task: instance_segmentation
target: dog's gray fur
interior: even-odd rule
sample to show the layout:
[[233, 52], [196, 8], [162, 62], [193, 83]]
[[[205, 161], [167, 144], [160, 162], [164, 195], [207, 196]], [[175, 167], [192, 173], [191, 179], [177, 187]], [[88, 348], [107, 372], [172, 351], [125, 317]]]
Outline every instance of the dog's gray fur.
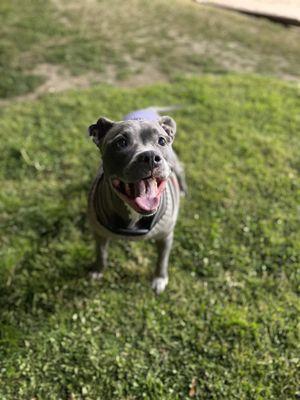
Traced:
[[[149, 121], [142, 119], [114, 122], [102, 117], [94, 124], [89, 127], [89, 134], [102, 153], [102, 164], [90, 190], [89, 199], [88, 214], [96, 242], [96, 261], [94, 277], [101, 277], [107, 263], [107, 251], [109, 240], [120, 239], [138, 240], [143, 239], [155, 239], [158, 252], [158, 259], [152, 283], [152, 287], [156, 293], [163, 292], [168, 282], [168, 261], [173, 239], [173, 232], [178, 214], [180, 193], [186, 192], [186, 187], [183, 169], [172, 147], [172, 143], [176, 132], [176, 123], [171, 117], [165, 116], [160, 117], [157, 113], [157, 121]], [[113, 179], [117, 178], [126, 183], [147, 179], [150, 175], [155, 178], [167, 180], [166, 186], [161, 196], [159, 205], [156, 210], [146, 215], [135, 211], [119, 196], [112, 184]], [[128, 144], [126, 148], [120, 149], [116, 147], [117, 141], [125, 135]], [[152, 221], [148, 230], [137, 235], [139, 226]], [[166, 145], [160, 146], [158, 142], [158, 137], [163, 137]], [[159, 160], [156, 166], [152, 157]]]

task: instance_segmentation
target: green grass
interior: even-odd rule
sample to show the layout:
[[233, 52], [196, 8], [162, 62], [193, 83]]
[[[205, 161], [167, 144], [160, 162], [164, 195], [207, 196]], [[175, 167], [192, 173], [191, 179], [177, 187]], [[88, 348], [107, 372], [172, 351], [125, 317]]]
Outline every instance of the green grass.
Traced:
[[[279, 81], [248, 76], [232, 76], [179, 79], [174, 83], [131, 90], [122, 90], [104, 85], [85, 91], [76, 91], [45, 97], [38, 102], [16, 104], [2, 110], [0, 127], [1, 221], [0, 336], [0, 399], [188, 399], [191, 382], [196, 379], [195, 399], [292, 399], [298, 397], [297, 376], [299, 365], [299, 256], [300, 252], [299, 221], [300, 184], [299, 175], [300, 94], [298, 89]], [[118, 120], [127, 112], [140, 106], [178, 104], [188, 106], [172, 114], [179, 125], [175, 146], [186, 167], [190, 196], [183, 201], [171, 259], [170, 283], [167, 291], [157, 298], [149, 287], [155, 254], [151, 243], [116, 243], [111, 247], [108, 272], [101, 283], [89, 281], [87, 270], [94, 257], [92, 238], [86, 220], [86, 199], [89, 186], [98, 166], [99, 153], [85, 135], [86, 127], [101, 114]]]
[[[0, 34], [1, 38], [0, 51], [0, 97], [7, 98], [31, 92], [41, 84], [46, 77], [39, 75], [39, 64], [50, 64], [59, 67], [65, 74], [78, 75], [94, 74], [92, 79], [104, 82], [129, 82], [134, 85], [136, 76], [141, 76], [149, 82], [157, 79], [170, 80], [178, 74], [197, 74], [205, 72], [225, 73], [234, 71], [247, 72], [256, 72], [266, 75], [275, 75], [299, 79], [300, 49], [298, 44], [300, 27], [286, 28], [278, 24], [216, 9], [197, 5], [191, 0], [174, 0], [171, 6], [168, 0], [132, 0], [128, 1], [116, 0], [112, 2], [91, 0], [86, 2], [58, 0], [11, 1], [3, 0], [0, 5]], [[67, 79], [63, 74], [61, 80]]]

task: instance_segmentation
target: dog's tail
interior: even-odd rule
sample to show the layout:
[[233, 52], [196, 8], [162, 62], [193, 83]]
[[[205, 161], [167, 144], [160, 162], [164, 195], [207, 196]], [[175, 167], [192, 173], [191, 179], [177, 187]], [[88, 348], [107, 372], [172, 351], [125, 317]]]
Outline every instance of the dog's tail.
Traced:
[[177, 105], [164, 106], [162, 107], [156, 106], [150, 107], [154, 110], [159, 114], [171, 111], [180, 110], [178, 109], [186, 108], [184, 107], [186, 106], [177, 104]]

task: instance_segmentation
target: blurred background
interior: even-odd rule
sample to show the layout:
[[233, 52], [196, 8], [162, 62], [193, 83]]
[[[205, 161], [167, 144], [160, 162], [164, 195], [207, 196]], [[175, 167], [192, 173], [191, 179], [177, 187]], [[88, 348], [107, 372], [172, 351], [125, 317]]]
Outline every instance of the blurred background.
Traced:
[[[179, 0], [169, 1], [161, 0], [99, 1], [95, 0], [79, 1], [54, 0], [50, 1], [3, 1], [1, 2], [0, 93], [2, 100], [24, 95], [33, 97], [46, 92], [54, 92], [77, 87], [87, 87], [98, 81], [124, 86], [136, 86], [161, 81], [169, 81], [178, 74], [227, 73], [256, 73], [298, 80], [300, 72], [299, 27], [283, 23], [299, 23], [299, 4], [297, 0], [285, 2], [271, 1], [205, 1]], [[276, 23], [264, 18], [257, 18], [230, 11], [225, 6], [248, 12], [281, 18], [281, 23]]]

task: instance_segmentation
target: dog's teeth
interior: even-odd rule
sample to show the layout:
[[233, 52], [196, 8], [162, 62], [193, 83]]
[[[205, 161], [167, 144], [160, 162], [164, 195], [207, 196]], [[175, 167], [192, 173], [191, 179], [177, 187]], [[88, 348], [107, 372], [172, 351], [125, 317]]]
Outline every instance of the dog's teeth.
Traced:
[[112, 182], [113, 186], [117, 188], [120, 184], [120, 180], [118, 179], [114, 179]]
[[144, 180], [142, 180], [138, 182], [138, 191], [140, 196], [141, 196], [145, 195], [146, 191], [146, 189]]
[[146, 180], [147, 186], [147, 191], [152, 192], [156, 192], [157, 190], [157, 183], [156, 179], [151, 179], [153, 178]]
[[129, 196], [130, 198], [131, 194], [130, 185], [127, 183], [125, 183], [125, 191], [128, 197]]

